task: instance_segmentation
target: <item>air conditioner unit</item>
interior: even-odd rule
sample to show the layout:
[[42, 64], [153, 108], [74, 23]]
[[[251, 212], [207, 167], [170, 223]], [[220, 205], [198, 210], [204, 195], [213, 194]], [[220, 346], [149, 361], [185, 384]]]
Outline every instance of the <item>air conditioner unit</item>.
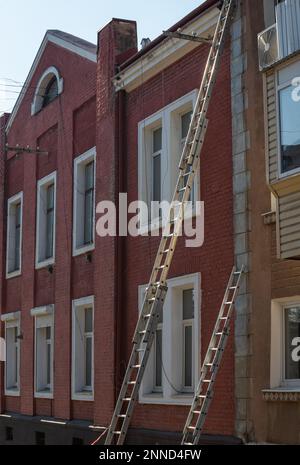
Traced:
[[279, 60], [279, 50], [278, 46], [277, 25], [275, 24], [268, 28], [259, 34], [258, 35], [258, 44], [259, 62], [259, 66], [261, 71], [264, 69], [269, 67], [275, 63]]

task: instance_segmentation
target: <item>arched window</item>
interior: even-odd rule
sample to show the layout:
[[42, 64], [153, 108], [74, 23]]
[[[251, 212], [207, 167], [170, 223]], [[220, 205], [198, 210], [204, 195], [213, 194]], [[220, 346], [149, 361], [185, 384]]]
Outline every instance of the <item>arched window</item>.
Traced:
[[54, 76], [50, 81], [47, 86], [45, 92], [43, 99], [42, 107], [44, 108], [46, 106], [55, 99], [58, 95], [58, 85], [57, 78]]
[[50, 67], [44, 72], [39, 81], [36, 89], [33, 101], [31, 107], [31, 114], [33, 115], [40, 111], [41, 109], [46, 107], [50, 103], [63, 91], [63, 78], [60, 77], [58, 70], [54, 67]]

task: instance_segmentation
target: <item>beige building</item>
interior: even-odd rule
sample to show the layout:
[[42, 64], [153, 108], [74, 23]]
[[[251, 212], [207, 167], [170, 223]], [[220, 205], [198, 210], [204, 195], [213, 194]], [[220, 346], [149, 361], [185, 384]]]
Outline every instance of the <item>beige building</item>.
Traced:
[[232, 100], [233, 116], [235, 212], [235, 251], [237, 260], [248, 264], [249, 270], [245, 286], [236, 308], [236, 431], [246, 442], [292, 444], [300, 444], [300, 0], [243, 0], [240, 5], [232, 31]]

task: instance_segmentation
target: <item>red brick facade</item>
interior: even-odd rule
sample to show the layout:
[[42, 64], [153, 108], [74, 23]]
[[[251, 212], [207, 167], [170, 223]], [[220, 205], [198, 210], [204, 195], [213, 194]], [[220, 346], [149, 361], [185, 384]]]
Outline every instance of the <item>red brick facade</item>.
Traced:
[[[3, 369], [0, 378], [0, 412], [12, 412], [30, 416], [44, 416], [67, 420], [87, 420], [100, 427], [106, 427], [109, 423], [131, 347], [131, 340], [138, 314], [138, 286], [147, 283], [158, 244], [158, 238], [143, 238], [97, 237], [91, 262], [83, 255], [72, 258], [73, 158], [96, 145], [96, 204], [101, 200], [116, 200], [119, 192], [128, 192], [128, 202], [138, 199], [138, 123], [180, 97], [199, 87], [208, 52], [207, 46], [197, 47], [131, 92], [115, 92], [112, 81], [118, 66], [136, 52], [136, 23], [115, 19], [99, 33], [97, 64], [51, 43], [45, 49], [30, 84], [34, 87], [43, 71], [50, 66], [57, 66], [64, 80], [64, 92], [37, 115], [30, 116], [30, 107], [34, 90], [29, 88], [8, 133], [9, 145], [39, 146], [41, 150], [47, 150], [48, 155], [22, 154], [17, 157], [10, 153], [6, 162], [1, 151], [1, 171], [5, 170], [5, 177], [1, 176], [0, 195], [0, 243], [1, 313], [21, 311], [21, 398], [5, 398], [3, 390]], [[199, 308], [201, 324], [201, 354], [205, 353], [234, 260], [233, 249], [231, 101], [230, 90], [230, 44], [227, 42], [208, 115], [210, 122], [201, 161], [201, 198], [205, 203], [205, 241], [202, 248], [185, 248], [182, 238], [179, 242], [170, 273], [170, 278], [193, 273], [201, 273], [201, 313]], [[71, 300], [95, 295], [94, 322], [95, 327], [94, 342], [94, 402], [71, 401]], [[34, 399], [34, 323], [30, 312], [32, 308], [49, 304], [55, 304], [54, 399]], [[35, 270], [36, 181], [57, 170], [56, 258], [52, 274], [47, 268]], [[234, 360], [233, 337], [231, 336], [218, 378], [213, 402], [205, 430], [208, 434], [234, 436]], [[24, 194], [22, 276], [5, 280], [5, 223], [2, 216], [8, 198], [21, 190]], [[181, 432], [189, 407], [138, 404], [135, 412], [131, 427], [168, 432]]]

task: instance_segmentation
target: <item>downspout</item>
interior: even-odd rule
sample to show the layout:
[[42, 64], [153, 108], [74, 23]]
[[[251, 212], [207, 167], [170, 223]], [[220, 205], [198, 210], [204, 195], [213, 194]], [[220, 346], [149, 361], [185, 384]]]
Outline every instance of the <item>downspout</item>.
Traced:
[[125, 91], [121, 90], [115, 94], [115, 105], [116, 151], [115, 164], [117, 177], [115, 197], [115, 201], [117, 206], [117, 223], [116, 227], [117, 232], [115, 254], [115, 267], [116, 271], [115, 280], [115, 287], [117, 294], [115, 301], [115, 313], [114, 317], [115, 325], [115, 366], [114, 375], [115, 401], [117, 400], [122, 379], [124, 374], [122, 371], [122, 351], [123, 345], [122, 334], [123, 320], [125, 315], [123, 275], [124, 253], [125, 242], [126, 238], [119, 235], [119, 193], [126, 192], [126, 171], [125, 158], [126, 154], [125, 145]]

